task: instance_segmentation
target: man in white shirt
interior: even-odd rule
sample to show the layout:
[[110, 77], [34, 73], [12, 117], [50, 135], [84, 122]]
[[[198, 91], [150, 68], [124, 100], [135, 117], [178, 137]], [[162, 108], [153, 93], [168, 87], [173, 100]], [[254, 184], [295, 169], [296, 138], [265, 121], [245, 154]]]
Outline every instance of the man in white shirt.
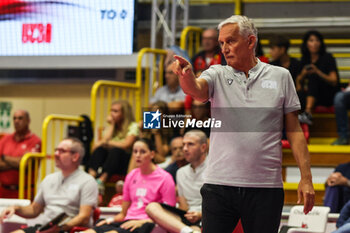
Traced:
[[68, 231], [75, 226], [92, 226], [92, 214], [94, 209], [97, 205], [98, 193], [97, 183], [92, 176], [83, 171], [78, 168], [85, 154], [83, 145], [78, 139], [72, 138], [68, 138], [61, 141], [55, 151], [55, 162], [60, 171], [47, 175], [40, 185], [39, 190], [32, 203], [28, 206], [12, 206], [5, 209], [0, 215], [0, 223], [3, 219], [11, 217], [14, 213], [25, 218], [34, 218], [40, 215], [41, 223], [37, 225], [15, 231], [14, 233], [36, 233], [42, 225], [49, 223], [53, 219], [61, 213], [65, 213], [70, 217], [69, 221], [59, 226], [55, 225], [46, 231], [51, 232], [63, 232]]
[[189, 233], [196, 232], [200, 232], [201, 209], [202, 199], [200, 193], [200, 189], [203, 184], [203, 174], [206, 164], [206, 156], [208, 147], [206, 134], [199, 130], [191, 130], [184, 135], [183, 142], [183, 152], [185, 158], [189, 164], [179, 169], [176, 175], [178, 193], [179, 205], [179, 209], [157, 203], [152, 203], [147, 206], [146, 211], [149, 216], [159, 225], [170, 232]]

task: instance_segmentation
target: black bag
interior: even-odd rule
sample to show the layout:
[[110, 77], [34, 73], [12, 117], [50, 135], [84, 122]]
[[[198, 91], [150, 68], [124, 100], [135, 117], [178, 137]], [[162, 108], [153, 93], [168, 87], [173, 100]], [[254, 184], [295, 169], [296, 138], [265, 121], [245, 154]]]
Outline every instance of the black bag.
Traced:
[[88, 115], [81, 115], [81, 117], [85, 119], [82, 123], [81, 121], [78, 126], [68, 126], [68, 136], [71, 137], [75, 137], [79, 139], [80, 139], [84, 146], [85, 151], [85, 155], [81, 164], [84, 165], [86, 169], [90, 158], [91, 144], [93, 140], [93, 132], [92, 123]]

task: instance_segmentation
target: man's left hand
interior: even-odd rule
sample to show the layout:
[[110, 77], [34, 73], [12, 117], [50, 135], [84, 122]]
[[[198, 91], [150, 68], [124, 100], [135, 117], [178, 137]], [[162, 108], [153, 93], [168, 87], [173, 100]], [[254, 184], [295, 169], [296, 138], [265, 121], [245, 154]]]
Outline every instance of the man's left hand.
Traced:
[[306, 214], [311, 211], [314, 205], [315, 198], [315, 194], [313, 186], [312, 181], [308, 179], [301, 179], [298, 186], [298, 202], [296, 203], [300, 204], [303, 198], [304, 204], [304, 213]]
[[190, 211], [189, 211], [183, 216], [187, 217], [185, 218], [192, 223], [195, 223], [199, 221], [200, 219], [201, 221], [201, 217], [202, 217], [200, 212]]

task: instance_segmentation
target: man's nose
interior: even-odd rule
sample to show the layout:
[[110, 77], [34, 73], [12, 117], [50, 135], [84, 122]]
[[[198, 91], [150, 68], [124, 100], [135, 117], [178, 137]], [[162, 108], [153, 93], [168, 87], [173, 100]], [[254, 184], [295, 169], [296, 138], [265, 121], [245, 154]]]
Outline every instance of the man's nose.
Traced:
[[223, 53], [228, 52], [228, 48], [226, 43], [223, 43], [221, 47], [222, 54]]

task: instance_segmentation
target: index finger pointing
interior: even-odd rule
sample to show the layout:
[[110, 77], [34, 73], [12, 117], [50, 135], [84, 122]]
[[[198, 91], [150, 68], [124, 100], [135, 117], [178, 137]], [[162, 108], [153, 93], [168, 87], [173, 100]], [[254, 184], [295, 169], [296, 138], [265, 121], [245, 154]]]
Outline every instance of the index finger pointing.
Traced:
[[174, 55], [174, 58], [179, 61], [181, 67], [184, 67], [190, 63], [184, 58], [180, 56], [176, 55]]

